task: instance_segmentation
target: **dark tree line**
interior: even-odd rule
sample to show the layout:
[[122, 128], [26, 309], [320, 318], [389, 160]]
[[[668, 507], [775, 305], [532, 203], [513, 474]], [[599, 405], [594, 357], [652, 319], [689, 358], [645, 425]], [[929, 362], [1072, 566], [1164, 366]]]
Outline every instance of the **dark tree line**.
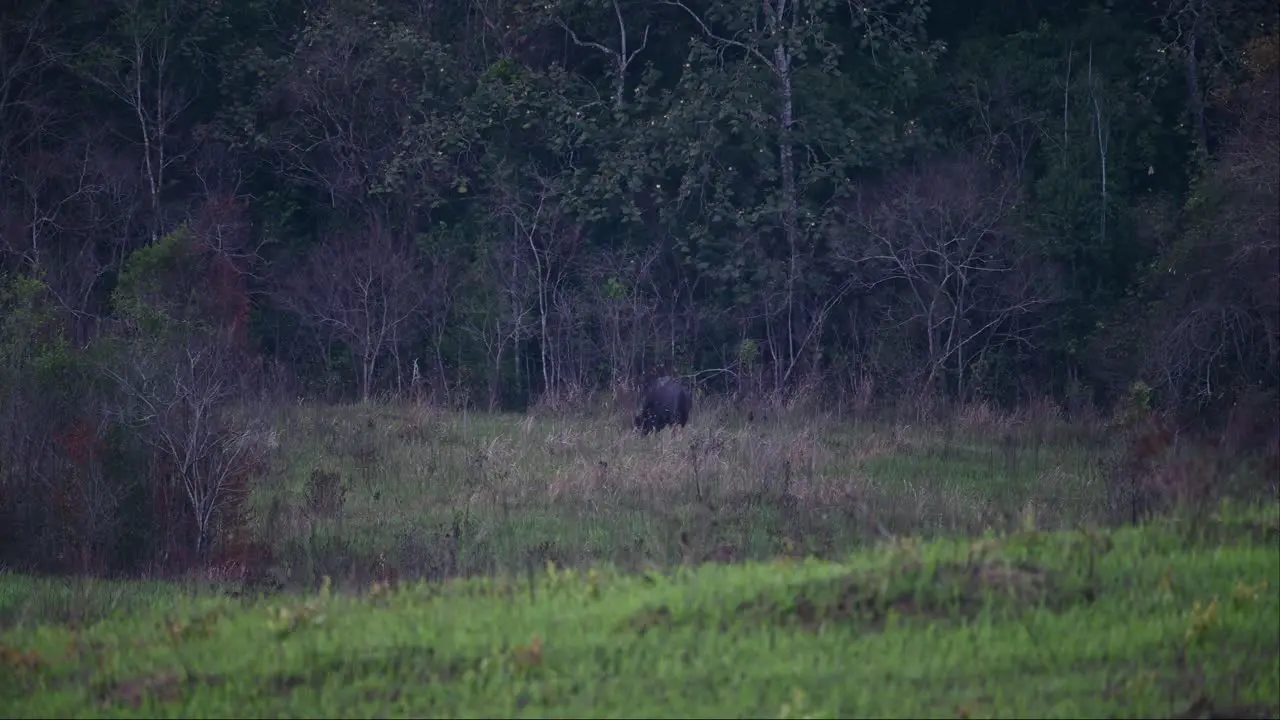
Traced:
[[1212, 421], [1244, 402], [1275, 404], [1280, 353], [1277, 7], [1261, 0], [1163, 0], [1116, 3], [722, 0], [397, 0], [11, 0], [0, 9], [0, 458], [8, 499], [43, 482], [65, 501], [61, 525], [32, 509], [22, 532], [62, 548], [68, 532], [85, 548], [129, 534], [83, 508], [145, 504], [161, 516], [163, 502], [106, 477], [139, 456], [183, 494], [194, 523], [180, 544], [198, 547], [252, 469], [254, 432], [226, 408], [255, 383], [328, 398], [418, 393], [455, 406], [516, 407], [634, 382], [661, 366], [679, 372], [716, 369], [703, 383], [708, 392], [788, 392], [820, 382], [833, 403], [862, 394], [1011, 405], [1046, 394], [1072, 406], [1136, 398]]

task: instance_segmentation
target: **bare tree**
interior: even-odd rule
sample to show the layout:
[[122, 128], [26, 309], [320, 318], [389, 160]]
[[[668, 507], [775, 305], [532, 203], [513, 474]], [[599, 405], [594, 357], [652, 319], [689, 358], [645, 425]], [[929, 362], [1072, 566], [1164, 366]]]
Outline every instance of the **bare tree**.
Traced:
[[65, 69], [84, 69], [90, 50], [61, 48], [53, 31], [60, 23], [58, 4], [44, 0], [19, 4], [0, 21], [0, 258], [43, 278], [57, 303], [75, 318], [74, 337], [81, 344], [88, 341], [97, 319], [94, 305], [101, 279], [120, 262], [135, 234], [141, 178], [134, 160], [112, 150], [109, 125], [68, 103]]
[[582, 236], [582, 226], [573, 224], [568, 216], [568, 200], [555, 186], [553, 180], [534, 173], [531, 179], [532, 193], [525, 194], [515, 180], [508, 179], [495, 183], [493, 198], [495, 213], [523, 248], [527, 250], [533, 272], [535, 299], [537, 304], [540, 362], [544, 391], [552, 391], [558, 383], [555, 340], [551, 329], [554, 301], [567, 277], [572, 254]]
[[[434, 246], [423, 250], [431, 259], [425, 268], [424, 287], [426, 302], [423, 309], [424, 323], [435, 361], [436, 381], [441, 389], [447, 392], [451, 382], [446, 366], [445, 355], [446, 340], [451, 326], [456, 319], [458, 298], [464, 280], [458, 269], [462, 266], [456, 246], [447, 237]], [[429, 237], [429, 242], [440, 238]]]
[[42, 133], [43, 125], [42, 120], [48, 120], [49, 113], [41, 111], [54, 104], [42, 102], [33, 95], [41, 85], [42, 74], [54, 64], [53, 59], [40, 42], [40, 37], [49, 31], [52, 0], [42, 0], [26, 13], [13, 13], [19, 17], [0, 16], [0, 188], [17, 177], [18, 150], [27, 146]]
[[193, 94], [182, 86], [192, 80], [189, 76], [179, 79], [178, 63], [185, 39], [182, 35], [193, 18], [181, 16], [182, 4], [165, 0], [127, 0], [123, 5], [119, 26], [124, 40], [117, 44], [106, 41], [99, 42], [82, 58], [70, 60], [82, 76], [109, 92], [131, 111], [137, 123], [135, 140], [141, 146], [142, 174], [145, 181], [150, 210], [149, 237], [154, 244], [163, 229], [162, 196], [169, 185], [169, 172], [185, 159], [190, 148], [180, 150], [174, 146], [177, 127], [183, 114], [194, 100]]
[[472, 271], [471, 278], [490, 290], [477, 294], [477, 300], [465, 310], [464, 331], [482, 344], [488, 357], [490, 370], [488, 404], [490, 409], [497, 407], [500, 395], [502, 366], [508, 350], [513, 350], [513, 362], [518, 376], [520, 368], [518, 344], [532, 334], [531, 316], [535, 313], [537, 301], [536, 282], [521, 238], [518, 234], [499, 231], [492, 233]]
[[1056, 299], [1056, 288], [1045, 264], [1036, 258], [1033, 250], [1018, 234], [1012, 214], [1019, 200], [1017, 184], [1007, 177], [992, 176], [978, 159], [966, 157], [935, 163], [921, 170], [902, 173], [881, 188], [860, 194], [854, 227], [864, 236], [837, 249], [837, 256], [854, 263], [867, 287], [890, 282], [905, 292], [901, 302], [890, 307], [891, 321], [915, 327], [926, 348], [925, 388], [932, 388], [948, 364], [955, 368], [958, 392], [964, 394], [967, 368], [987, 347], [1000, 342], [1026, 342], [1030, 327], [1017, 321]]
[[253, 420], [231, 422], [227, 410], [239, 387], [235, 381], [242, 371], [236, 352], [212, 336], [193, 333], [173, 344], [134, 343], [122, 368], [107, 367], [105, 372], [117, 382], [123, 397], [116, 413], [121, 420], [138, 429], [140, 437], [171, 465], [172, 481], [178, 484], [189, 505], [196, 531], [195, 548], [198, 555], [206, 553], [215, 537], [217, 513], [238, 489], [235, 480], [249, 472], [256, 458], [255, 441], [261, 435]]
[[389, 354], [394, 354], [406, 338], [412, 322], [424, 306], [426, 297], [416, 254], [410, 245], [374, 221], [364, 233], [334, 233], [320, 246], [300, 269], [287, 279], [277, 296], [282, 305], [298, 314], [303, 323], [318, 331], [329, 330], [354, 353], [359, 363], [359, 389], [362, 400], [369, 400], [379, 362]]
[[655, 247], [641, 253], [620, 252], [597, 255], [595, 264], [587, 273], [590, 292], [590, 302], [599, 332], [599, 352], [607, 362], [611, 375], [609, 382], [611, 387], [616, 387], [637, 376], [637, 363], [645, 347], [652, 342], [650, 325], [658, 309], [657, 299], [644, 288], [652, 277], [653, 268], [660, 254]]
[[116, 268], [134, 245], [129, 238], [137, 238], [135, 222], [145, 217], [144, 195], [135, 169], [129, 159], [108, 149], [103, 129], [81, 127], [58, 148], [47, 152], [33, 150], [23, 160], [18, 181], [22, 194], [22, 208], [16, 216], [22, 219], [21, 241], [12, 243], [9, 248], [30, 269], [42, 273], [57, 303], [77, 320], [77, 337], [84, 342], [96, 318], [93, 298], [103, 277]]
[[[999, 66], [995, 70], [985, 67], [980, 71], [966, 72], [956, 80], [955, 101], [969, 119], [970, 144], [976, 155], [990, 163], [997, 163], [1013, 172], [1015, 179], [1021, 182], [1029, 171], [1029, 164], [1036, 149], [1042, 141], [1053, 143], [1065, 142], [1065, 138], [1058, 138], [1049, 129], [1050, 119], [1047, 111], [1031, 106], [1020, 96], [1016, 79], [1017, 68]], [[1064, 105], [1064, 116], [1068, 111]]]
[[291, 71], [279, 91], [280, 100], [289, 114], [294, 134], [273, 136], [273, 147], [279, 155], [280, 171], [288, 177], [319, 189], [328, 194], [333, 207], [357, 203], [377, 180], [379, 165], [391, 154], [385, 138], [380, 136], [384, 122], [394, 118], [369, 113], [360, 91], [369, 69], [360, 62], [358, 47], [363, 39], [358, 26], [341, 29], [322, 25], [314, 32], [319, 36], [299, 49], [295, 57], [296, 68]]

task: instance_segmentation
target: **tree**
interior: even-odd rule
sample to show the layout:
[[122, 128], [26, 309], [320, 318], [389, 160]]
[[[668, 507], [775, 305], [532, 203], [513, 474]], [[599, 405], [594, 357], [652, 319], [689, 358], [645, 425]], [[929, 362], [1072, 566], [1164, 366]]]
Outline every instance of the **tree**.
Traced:
[[205, 555], [219, 535], [217, 528], [222, 508], [241, 500], [247, 489], [242, 480], [256, 465], [262, 428], [258, 422], [235, 423], [228, 418], [227, 407], [239, 394], [236, 379], [244, 368], [234, 352], [215, 338], [194, 336], [173, 345], [154, 345], [144, 342], [130, 343], [127, 355], [107, 366], [107, 374], [117, 381], [124, 400], [114, 413], [125, 423], [137, 429], [143, 441], [163, 459], [163, 464], [186, 498], [194, 525], [194, 551], [199, 558]]
[[[557, 344], [551, 330], [553, 307], [571, 268], [572, 254], [581, 237], [581, 226], [575, 227], [567, 212], [567, 203], [562, 190], [556, 188], [553, 179], [535, 175], [523, 182], [518, 178], [500, 178], [494, 183], [495, 205], [499, 225], [512, 235], [516, 246], [522, 254], [526, 251], [533, 278], [537, 314], [539, 358], [544, 392], [555, 390], [560, 380], [556, 359]], [[520, 188], [526, 184], [532, 186], [532, 192], [523, 192]]]
[[555, 17], [554, 22], [565, 31], [576, 45], [600, 52], [609, 59], [613, 76], [613, 103], [615, 111], [622, 112], [626, 107], [626, 82], [628, 72], [637, 56], [644, 51], [648, 44], [650, 25], [645, 24], [638, 46], [629, 46], [629, 40], [634, 36], [629, 36], [627, 23], [619, 0], [609, 0], [617, 26], [616, 48], [590, 39], [584, 39], [560, 16]]
[[160, 461], [153, 471], [153, 491], [161, 498], [176, 486], [185, 498], [191, 521], [191, 537], [180, 531], [177, 539], [189, 541], [197, 556], [204, 556], [219, 535], [215, 528], [233, 529], [221, 512], [247, 492], [246, 479], [255, 466], [261, 429], [255, 420], [234, 420], [230, 413], [230, 402], [238, 396], [248, 368], [243, 347], [234, 343], [243, 324], [246, 295], [232, 261], [185, 226], [152, 245], [137, 251], [128, 259], [112, 297], [118, 315], [114, 335], [104, 343], [109, 351], [102, 365], [104, 373], [115, 381], [119, 394], [111, 415], [134, 430]]
[[359, 363], [358, 386], [361, 400], [369, 401], [380, 362], [389, 355], [396, 357], [409, 332], [411, 324], [423, 308], [426, 300], [418, 258], [412, 246], [403, 239], [387, 230], [380, 221], [373, 220], [360, 232], [339, 232], [331, 234], [296, 271], [287, 277], [274, 295], [282, 305], [296, 314], [305, 325], [318, 332], [328, 331], [349, 348]]
[[1009, 343], [1031, 346], [1030, 327], [1018, 322], [1056, 300], [1056, 290], [1046, 267], [1020, 235], [1016, 214], [1021, 189], [1010, 177], [991, 174], [977, 158], [962, 157], [932, 162], [916, 170], [900, 172], [881, 188], [861, 194], [853, 224], [860, 233], [847, 239], [837, 254], [852, 263], [868, 288], [887, 283], [899, 290], [901, 298], [887, 307], [887, 321], [912, 326], [924, 345], [924, 371], [918, 385], [927, 392], [945, 391], [936, 383], [949, 370], [954, 382], [951, 389], [960, 398], [968, 399], [970, 375], [975, 362], [992, 350]]
[[595, 256], [595, 266], [589, 270], [588, 285], [592, 292], [587, 305], [593, 309], [599, 331], [598, 354], [607, 368], [609, 387], [615, 387], [630, 382], [639, 376], [638, 364], [646, 348], [654, 343], [654, 319], [657, 309], [656, 294], [649, 291], [654, 278], [654, 266], [658, 259], [658, 251], [652, 248], [641, 252], [616, 251], [608, 254], [600, 253]]
[[1205, 412], [1232, 402], [1247, 388], [1273, 393], [1278, 391], [1274, 370], [1280, 358], [1280, 173], [1280, 39], [1276, 35], [1258, 37], [1246, 48], [1245, 64], [1250, 76], [1221, 97], [1221, 105], [1236, 118], [1236, 128], [1223, 139], [1221, 151], [1195, 185], [1184, 210], [1184, 232], [1166, 244], [1152, 270], [1153, 306], [1141, 335], [1150, 351], [1144, 354], [1141, 371], [1172, 405]]
[[[701, 74], [690, 86], [726, 83], [726, 88], [713, 88], [733, 99], [728, 109], [709, 112], [727, 121], [716, 135], [750, 134], [763, 118], [771, 114], [771, 132], [755, 138], [727, 169], [732, 174], [738, 166], [759, 163], [751, 157], [767, 148], [777, 162], [756, 170], [768, 189], [753, 206], [728, 208], [737, 220], [738, 237], [756, 235], [760, 246], [754, 291], [761, 296], [767, 346], [772, 354], [776, 385], [785, 385], [800, 365], [808, 345], [818, 357], [817, 339], [822, 336], [823, 312], [841, 292], [827, 286], [815, 243], [820, 213], [806, 206], [805, 200], [825, 201], [848, 179], [847, 172], [859, 165], [858, 157], [893, 153], [894, 148], [849, 148], [858, 130], [833, 118], [798, 118], [799, 101], [820, 108], [833, 80], [842, 81], [847, 65], [854, 66], [853, 57], [868, 61], [867, 76], [890, 76], [910, 85], [915, 62], [930, 63], [938, 47], [918, 43], [918, 30], [928, 11], [924, 2], [891, 0], [847, 6], [847, 16], [835, 3], [770, 0], [760, 5], [732, 7], [712, 1], [700, 12], [682, 0], [663, 0], [693, 20], [699, 33], [711, 45], [705, 52], [696, 48], [686, 63], [686, 75]], [[759, 98], [743, 101], [744, 85], [755, 81], [747, 67], [728, 69], [731, 53], [766, 72], [772, 87]], [[890, 114], [890, 98], [869, 97], [856, 108], [860, 115]], [[716, 80], [707, 72], [691, 66], [695, 63], [718, 63], [725, 78]], [[835, 41], [851, 31], [857, 39], [845, 43], [867, 53], [861, 58]], [[712, 221], [725, 217], [718, 209], [704, 208]], [[690, 111], [711, 99], [705, 96], [690, 102]], [[804, 167], [796, 162], [797, 147], [803, 150]], [[709, 168], [702, 166], [699, 180], [705, 183]], [[773, 230], [781, 237], [781, 247], [774, 247]], [[681, 194], [694, 178], [686, 177]], [[881, 135], [894, 132], [881, 126]], [[772, 329], [776, 317], [782, 327]]]
[[104, 90], [131, 113], [135, 126], [125, 135], [138, 144], [141, 169], [149, 205], [149, 240], [155, 244], [165, 227], [164, 199], [173, 183], [173, 175], [195, 149], [183, 117], [201, 92], [194, 84], [200, 75], [192, 71], [191, 58], [199, 56], [198, 45], [213, 16], [199, 3], [186, 0], [123, 0], [108, 7], [107, 32], [67, 61], [81, 76]]
[[533, 334], [530, 316], [534, 314], [536, 305], [536, 289], [522, 239], [513, 233], [503, 232], [499, 229], [487, 229], [483, 237], [476, 241], [475, 258], [467, 274], [472, 287], [479, 291], [471, 293], [465, 306], [461, 310], [465, 332], [481, 346], [487, 366], [488, 409], [497, 409], [502, 397], [504, 362], [509, 352], [513, 355], [512, 368], [517, 379], [522, 371], [518, 350], [522, 342]]

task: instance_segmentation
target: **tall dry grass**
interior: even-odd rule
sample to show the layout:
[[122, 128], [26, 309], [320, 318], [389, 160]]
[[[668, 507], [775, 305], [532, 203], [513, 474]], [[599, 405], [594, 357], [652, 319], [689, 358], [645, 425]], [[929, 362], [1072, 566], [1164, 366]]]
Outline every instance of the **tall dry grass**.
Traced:
[[[271, 420], [272, 467], [254, 491], [259, 538], [274, 551], [280, 582], [313, 582], [320, 573], [360, 581], [378, 572], [431, 577], [517, 571], [531, 563], [588, 564], [605, 561], [631, 568], [710, 559], [764, 557], [782, 553], [833, 556], [889, 536], [969, 535], [1033, 526], [1048, 529], [1117, 523], [1211, 496], [1186, 492], [1191, 486], [1225, 486], [1230, 463], [1184, 459], [1209, 456], [1202, 445], [1183, 442], [1178, 453], [1142, 452], [1142, 433], [1116, 419], [1070, 417], [1049, 399], [1039, 399], [1011, 413], [981, 403], [950, 409], [936, 405], [876, 413], [868, 400], [859, 417], [827, 411], [817, 389], [786, 396], [696, 398], [691, 424], [642, 438], [631, 427], [638, 389], [622, 387], [603, 393], [566, 393], [544, 400], [522, 415], [448, 410], [422, 403], [374, 403], [355, 405], [273, 404], [252, 411]], [[1172, 488], [1158, 478], [1182, 477]], [[1185, 469], [1169, 470], [1179, 456]]]

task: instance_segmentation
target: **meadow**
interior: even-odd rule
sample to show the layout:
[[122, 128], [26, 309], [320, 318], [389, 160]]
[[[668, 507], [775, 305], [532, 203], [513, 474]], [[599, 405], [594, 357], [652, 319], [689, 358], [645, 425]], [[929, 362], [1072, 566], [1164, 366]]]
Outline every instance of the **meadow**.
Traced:
[[275, 583], [314, 587], [323, 575], [371, 582], [375, 569], [417, 579], [522, 572], [527, 565], [583, 566], [604, 561], [632, 570], [707, 560], [763, 559], [782, 553], [830, 558], [882, 538], [964, 536], [1021, 526], [1029, 516], [1042, 530], [1105, 523], [1129, 510], [1109, 480], [1118, 452], [1115, 432], [1066, 422], [1051, 408], [1004, 416], [979, 408], [945, 423], [860, 421], [782, 406], [749, 422], [740, 407], [703, 400], [688, 427], [647, 437], [631, 432], [629, 406], [602, 403], [587, 411], [498, 414], [448, 412], [420, 406], [295, 406], [271, 410], [272, 467], [252, 496], [258, 534], [272, 551]]
[[[252, 410], [267, 421], [268, 463], [250, 498], [253, 544], [260, 554], [171, 581], [59, 579], [0, 573], [0, 716], [168, 716], [1017, 717], [1280, 717], [1280, 506], [1264, 466], [1254, 458], [1209, 459], [1187, 443], [1162, 445], [1123, 423], [1069, 421], [1048, 404], [1008, 415], [974, 407], [941, 420], [839, 417], [781, 405], [749, 416], [740, 406], [703, 401], [689, 427], [644, 438], [631, 432], [625, 403], [571, 412], [540, 408], [522, 415], [456, 413], [419, 405], [280, 405]], [[1243, 501], [1189, 502], [1184, 487], [1204, 488], [1205, 481]]]

